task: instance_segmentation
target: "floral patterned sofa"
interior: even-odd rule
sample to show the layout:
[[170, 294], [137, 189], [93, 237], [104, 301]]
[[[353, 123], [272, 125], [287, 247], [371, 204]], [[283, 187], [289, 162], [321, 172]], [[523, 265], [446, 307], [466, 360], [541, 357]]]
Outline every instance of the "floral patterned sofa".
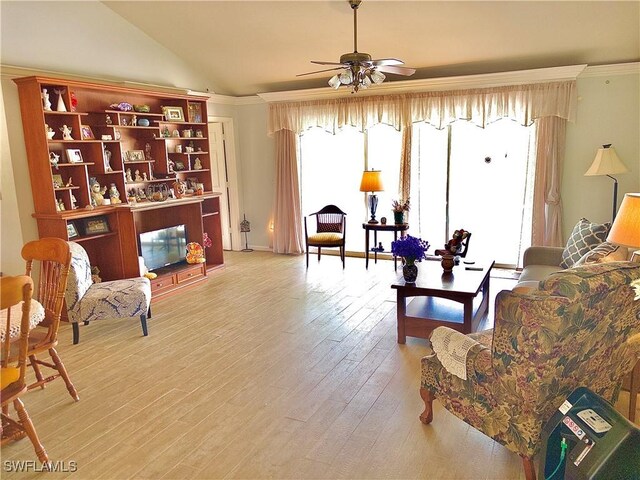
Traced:
[[[432, 401], [435, 397], [452, 413], [522, 457], [527, 479], [535, 478], [532, 457], [539, 451], [541, 430], [554, 411], [577, 386], [585, 386], [611, 402], [616, 401], [624, 375], [631, 371], [638, 355], [638, 344], [627, 340], [640, 332], [640, 301], [634, 301], [634, 290], [629, 284], [640, 277], [640, 265], [629, 261], [581, 266], [554, 273], [541, 282], [537, 290], [527, 294], [502, 290], [496, 298], [495, 329], [468, 335], [474, 340], [466, 356], [466, 381], [448, 372], [435, 353], [422, 358], [421, 395], [425, 402], [425, 410], [420, 418], [426, 424], [433, 419]], [[463, 335], [453, 331], [452, 336]]]

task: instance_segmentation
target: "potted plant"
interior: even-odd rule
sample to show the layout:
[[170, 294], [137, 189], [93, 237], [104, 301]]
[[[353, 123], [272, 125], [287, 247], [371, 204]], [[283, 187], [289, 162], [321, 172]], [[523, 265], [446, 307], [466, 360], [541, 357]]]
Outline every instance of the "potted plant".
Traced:
[[429, 243], [419, 238], [408, 235], [392, 242], [391, 246], [391, 250], [394, 255], [403, 259], [403, 274], [404, 278], [407, 283], [414, 283], [417, 278], [418, 270], [416, 263], [421, 261], [426, 258], [426, 253], [429, 247]]
[[392, 200], [392, 209], [394, 213], [394, 224], [401, 224], [405, 223], [404, 220], [404, 212], [410, 210], [410, 202], [408, 198], [406, 201], [402, 202], [402, 200]]

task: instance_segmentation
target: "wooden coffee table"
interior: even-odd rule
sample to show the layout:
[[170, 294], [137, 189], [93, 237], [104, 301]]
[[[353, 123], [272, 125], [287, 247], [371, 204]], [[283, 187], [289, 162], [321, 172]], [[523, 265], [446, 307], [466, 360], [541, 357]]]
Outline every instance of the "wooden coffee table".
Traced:
[[[494, 261], [477, 262], [472, 265], [466, 265], [461, 261], [453, 270], [452, 274], [444, 274], [440, 262], [427, 260], [418, 264], [419, 272], [417, 282], [413, 284], [407, 284], [401, 279], [391, 287], [397, 291], [397, 309], [398, 343], [404, 344], [407, 336], [427, 338], [432, 330], [440, 326], [445, 326], [464, 333], [470, 333], [476, 330], [480, 321], [488, 310], [490, 274]], [[464, 267], [480, 268], [483, 270], [468, 270]]]

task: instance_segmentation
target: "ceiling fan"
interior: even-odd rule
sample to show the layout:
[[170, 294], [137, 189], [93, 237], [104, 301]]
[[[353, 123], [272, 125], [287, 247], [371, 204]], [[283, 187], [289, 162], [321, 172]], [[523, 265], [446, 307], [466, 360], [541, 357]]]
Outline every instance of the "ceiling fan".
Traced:
[[382, 72], [408, 76], [412, 75], [417, 71], [413, 68], [399, 66], [405, 63], [395, 58], [390, 58], [373, 60], [370, 54], [357, 51], [357, 12], [362, 0], [348, 0], [354, 15], [354, 52], [342, 54], [339, 62], [310, 61], [312, 63], [322, 65], [333, 65], [337, 67], [296, 75], [303, 76], [330, 71], [343, 70], [342, 73], [334, 75], [327, 83], [336, 90], [342, 85], [351, 86], [353, 94], [360, 89], [367, 89], [372, 83], [380, 84], [387, 78]]

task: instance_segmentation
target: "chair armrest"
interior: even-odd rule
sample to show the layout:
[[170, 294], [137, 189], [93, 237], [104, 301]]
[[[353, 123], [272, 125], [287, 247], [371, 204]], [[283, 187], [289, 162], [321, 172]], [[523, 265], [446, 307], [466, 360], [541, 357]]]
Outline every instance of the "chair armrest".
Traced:
[[523, 258], [523, 267], [527, 267], [529, 265], [540, 265], [559, 266], [561, 262], [564, 249], [563, 247], [533, 246], [525, 250]]
[[[471, 346], [466, 355], [465, 362], [467, 380], [476, 378], [480, 376], [487, 376], [493, 374], [492, 359], [491, 348], [474, 340], [475, 344]], [[469, 340], [468, 336], [446, 327], [438, 327], [438, 329], [445, 329], [449, 337], [450, 341], [460, 341]], [[430, 361], [434, 361], [439, 363], [446, 369], [436, 353], [432, 357], [428, 357]]]

